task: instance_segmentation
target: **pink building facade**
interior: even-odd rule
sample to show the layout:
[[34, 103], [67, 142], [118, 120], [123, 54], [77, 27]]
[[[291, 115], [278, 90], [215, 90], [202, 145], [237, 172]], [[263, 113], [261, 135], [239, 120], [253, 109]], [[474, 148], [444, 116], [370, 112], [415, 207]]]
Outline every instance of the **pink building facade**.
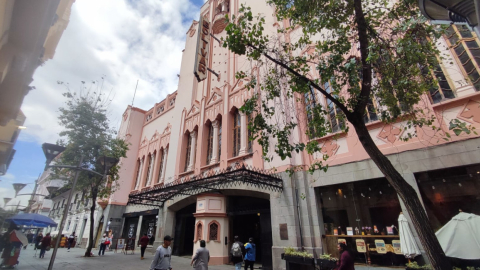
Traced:
[[[223, 48], [218, 40], [226, 36], [224, 15], [237, 15], [241, 2], [251, 6], [254, 14], [261, 13], [265, 15], [267, 31], [286, 41], [298, 39], [298, 28], [279, 35], [276, 29], [290, 26], [288, 21], [277, 21], [272, 7], [261, 1], [209, 0], [202, 7], [199, 14], [209, 22], [208, 29], [215, 38], [206, 34], [208, 50], [207, 65], [218, 75], [208, 72], [205, 80], [198, 82], [193, 72], [197, 50], [199, 22], [194, 21], [187, 33], [177, 90], [148, 110], [127, 106], [118, 135], [131, 143], [127, 157], [121, 160], [119, 187], [109, 200], [103, 216], [118, 237], [139, 239], [146, 232], [155, 248], [167, 234], [174, 237], [173, 255], [191, 255], [199, 245], [199, 240], [206, 240], [211, 254], [211, 264], [229, 263], [228, 253], [235, 234], [244, 242], [253, 236], [257, 245], [257, 262], [267, 269], [286, 269], [285, 262], [280, 259], [285, 247], [303, 248], [316, 256], [323, 253], [336, 254], [336, 242], [345, 240], [355, 251], [358, 240], [371, 248], [375, 248], [375, 239], [393, 247], [398, 239], [397, 220], [401, 210], [408, 215], [397, 195], [363, 149], [352, 127], [343, 133], [338, 127], [345, 125], [334, 118], [328, 119], [334, 133], [318, 139], [322, 146], [322, 153], [328, 154], [329, 171], [312, 173], [298, 171], [291, 177], [284, 171], [293, 166], [308, 166], [321, 157], [300, 153], [284, 160], [274, 155], [270, 163], [262, 159], [260, 145], [248, 140], [248, 117], [238, 110], [253, 93], [244, 87], [249, 81], [234, 78], [237, 71], [258, 72], [255, 65]], [[445, 141], [449, 121], [455, 118], [480, 128], [480, 58], [476, 58], [479, 41], [475, 33], [461, 26], [452, 26], [449, 33], [437, 45], [454, 61], [441, 63], [436, 73], [440, 87], [421, 99], [425, 107], [436, 116], [440, 132], [424, 129], [417, 129], [418, 136], [405, 142], [401, 138], [406, 135], [405, 122], [390, 124], [382, 123], [374, 110], [366, 116], [367, 127], [382, 152], [387, 155], [403, 176], [416, 190], [435, 229], [444, 225], [460, 209], [479, 214], [480, 168], [480, 140], [476, 134], [461, 134]], [[355, 261], [382, 265], [387, 260], [393, 264], [402, 264], [401, 256], [373, 251], [368, 253], [357, 251]], [[304, 119], [291, 140], [308, 141]], [[292, 102], [297, 115], [304, 117], [305, 103]], [[322, 95], [314, 96], [319, 105], [329, 109], [329, 105]], [[296, 54], [312, 54], [315, 50], [308, 46]], [[310, 74], [315, 79], [319, 74]]]

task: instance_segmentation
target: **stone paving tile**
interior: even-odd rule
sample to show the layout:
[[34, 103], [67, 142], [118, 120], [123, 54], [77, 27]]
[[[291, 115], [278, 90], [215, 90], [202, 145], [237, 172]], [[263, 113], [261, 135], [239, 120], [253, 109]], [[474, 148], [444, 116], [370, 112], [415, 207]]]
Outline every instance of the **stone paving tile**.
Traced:
[[[83, 255], [86, 249], [76, 248], [72, 248], [69, 253], [66, 248], [59, 248], [53, 269], [58, 270], [97, 270], [101, 269], [110, 270], [149, 270], [150, 265], [153, 258], [153, 249], [147, 249], [144, 260], [140, 260], [139, 250], [133, 255], [126, 255], [120, 252], [116, 253], [112, 251], [106, 252], [104, 256], [98, 257], [84, 258]], [[44, 259], [38, 259], [39, 250], [34, 258], [35, 252], [32, 246], [28, 246], [27, 250], [22, 250], [19, 259], [19, 264], [16, 269], [21, 270], [46, 270], [48, 266], [51, 257], [52, 251], [47, 252]], [[190, 265], [190, 258], [182, 257], [172, 256], [172, 267], [176, 270], [193, 269]], [[364, 266], [356, 265], [355, 270], [396, 270], [393, 268]], [[234, 270], [234, 265], [218, 265], [216, 266], [209, 266], [209, 270]], [[93, 254], [97, 254], [98, 250], [94, 249]]]

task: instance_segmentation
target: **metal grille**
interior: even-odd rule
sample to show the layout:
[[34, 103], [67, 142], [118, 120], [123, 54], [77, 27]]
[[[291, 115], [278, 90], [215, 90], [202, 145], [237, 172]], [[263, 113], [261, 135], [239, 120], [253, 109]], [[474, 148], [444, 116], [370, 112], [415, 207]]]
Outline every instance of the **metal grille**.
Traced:
[[210, 170], [197, 175], [191, 175], [179, 178], [171, 182], [150, 187], [145, 188], [141, 190], [130, 192], [128, 204], [133, 204], [157, 206], [163, 207], [164, 202], [177, 196], [188, 196], [200, 194], [206, 192], [219, 191], [222, 189], [232, 188], [239, 185], [245, 184], [250, 187], [254, 187], [275, 192], [283, 192], [283, 180], [277, 175], [268, 171], [263, 170], [248, 166], [243, 163], [236, 163], [222, 170]]
[[210, 223], [209, 234], [209, 240], [218, 240], [218, 225], [216, 223], [212, 223], [211, 225]]

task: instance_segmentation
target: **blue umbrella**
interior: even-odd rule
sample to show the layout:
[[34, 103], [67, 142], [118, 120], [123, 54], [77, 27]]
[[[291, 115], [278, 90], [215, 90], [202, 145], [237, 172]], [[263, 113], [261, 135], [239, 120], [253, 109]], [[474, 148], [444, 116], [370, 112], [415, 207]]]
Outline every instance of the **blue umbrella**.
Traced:
[[18, 225], [34, 226], [39, 227], [46, 227], [50, 226], [53, 227], [57, 227], [57, 222], [56, 224], [53, 220], [46, 216], [38, 214], [27, 213], [25, 214], [18, 214], [10, 218], [6, 219], [7, 221], [11, 221]]

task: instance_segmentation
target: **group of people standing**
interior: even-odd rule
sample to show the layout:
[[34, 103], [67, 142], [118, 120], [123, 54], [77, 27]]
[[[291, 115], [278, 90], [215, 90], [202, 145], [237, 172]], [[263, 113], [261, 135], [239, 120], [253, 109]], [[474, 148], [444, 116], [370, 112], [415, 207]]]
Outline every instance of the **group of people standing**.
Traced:
[[[242, 264], [245, 263], [244, 269], [247, 270], [249, 266], [251, 270], [253, 270], [253, 266], [256, 258], [256, 246], [252, 237], [250, 237], [248, 242], [244, 244], [240, 241], [238, 236], [235, 236], [233, 245], [232, 246], [230, 252], [231, 259], [235, 266], [235, 270], [241, 270]], [[168, 235], [164, 237], [164, 243], [157, 248], [155, 255], [150, 267], [150, 270], [171, 270], [171, 248], [170, 246], [173, 238]], [[200, 240], [200, 248], [197, 249], [192, 259], [191, 264], [195, 270], [208, 270], [208, 265], [210, 258], [209, 250], [207, 249], [205, 240]], [[141, 250], [141, 257], [143, 260], [146, 244], [144, 248], [142, 240], [140, 238]]]
[[51, 233], [47, 233], [44, 238], [43, 233], [39, 233], [35, 239], [35, 249], [40, 249], [39, 259], [40, 258], [44, 258], [45, 253], [49, 248], [50, 250], [51, 240], [52, 240], [50, 234]]

